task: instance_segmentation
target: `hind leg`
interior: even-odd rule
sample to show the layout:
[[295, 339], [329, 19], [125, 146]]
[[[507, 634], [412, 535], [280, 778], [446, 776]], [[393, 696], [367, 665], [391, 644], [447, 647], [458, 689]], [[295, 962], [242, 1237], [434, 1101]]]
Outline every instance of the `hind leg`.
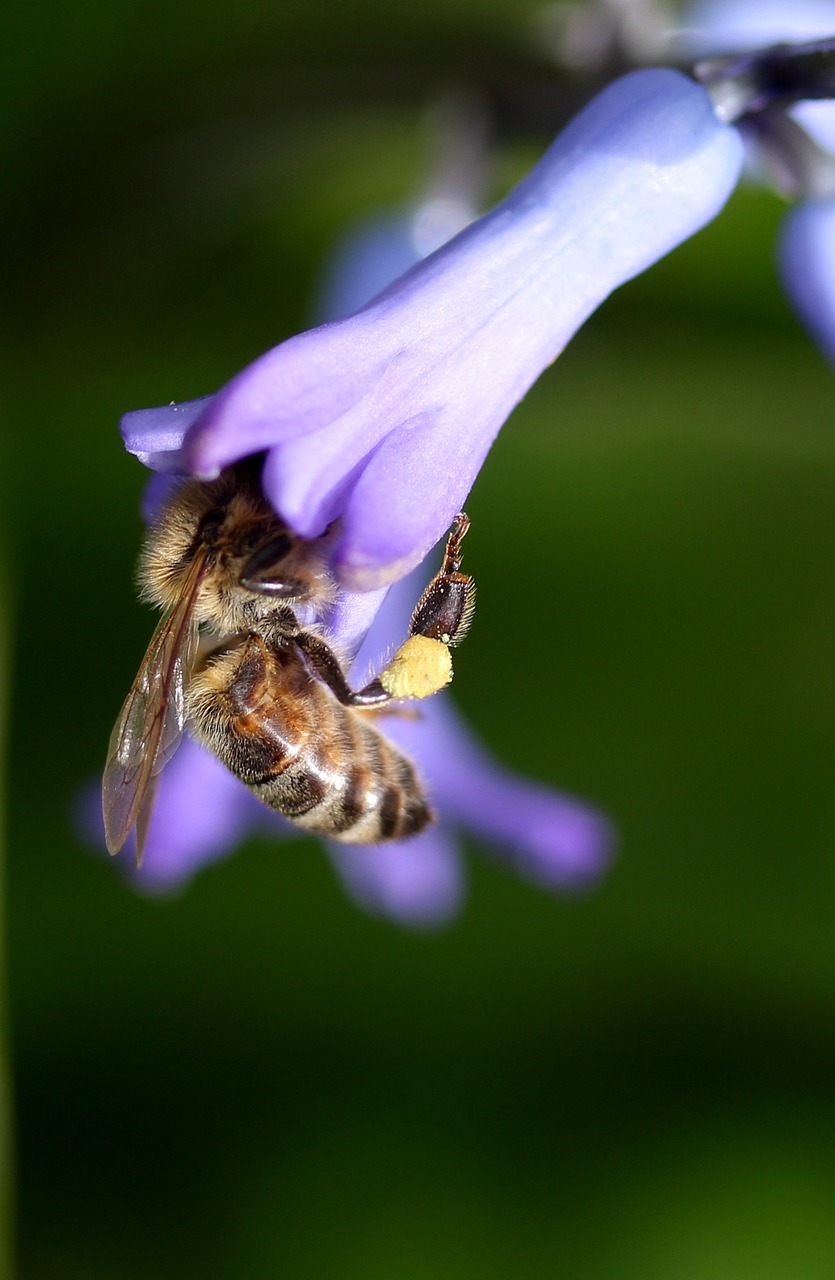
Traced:
[[469, 528], [469, 518], [462, 512], [457, 516], [449, 534], [441, 567], [422, 593], [410, 619], [409, 636], [383, 672], [359, 691], [352, 690], [339, 660], [330, 647], [319, 635], [301, 629], [291, 638], [304, 654], [311, 669], [330, 689], [343, 705], [361, 708], [378, 707], [393, 699], [419, 699], [432, 696], [452, 679], [452, 666], [449, 649], [460, 644], [469, 630], [475, 606], [475, 583], [471, 577], [460, 572], [462, 541]]

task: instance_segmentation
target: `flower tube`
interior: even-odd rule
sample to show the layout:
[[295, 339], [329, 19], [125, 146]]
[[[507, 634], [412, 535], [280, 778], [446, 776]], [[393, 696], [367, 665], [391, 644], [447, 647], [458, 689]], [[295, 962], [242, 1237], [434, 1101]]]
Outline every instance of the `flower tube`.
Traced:
[[128, 414], [122, 424], [127, 448], [157, 470], [179, 470], [207, 478], [246, 455], [266, 452], [263, 488], [278, 513], [299, 535], [316, 537], [338, 516], [342, 526], [333, 564], [341, 585], [358, 592], [379, 588], [399, 579], [423, 559], [459, 511], [493, 439], [515, 404], [607, 295], [694, 233], [719, 211], [737, 180], [742, 152], [738, 132], [717, 122], [707, 90], [676, 71], [657, 69], [630, 74], [605, 89], [569, 125], [526, 178], [496, 207], [402, 277], [359, 312], [289, 339], [255, 361], [210, 400]]

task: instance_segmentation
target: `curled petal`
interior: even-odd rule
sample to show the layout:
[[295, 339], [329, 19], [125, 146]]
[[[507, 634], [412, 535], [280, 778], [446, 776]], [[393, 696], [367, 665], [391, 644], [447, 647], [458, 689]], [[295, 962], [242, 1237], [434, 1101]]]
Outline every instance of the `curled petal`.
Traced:
[[[431, 571], [428, 566], [422, 566], [405, 578], [381, 592], [358, 594], [357, 599], [370, 598], [378, 601], [371, 625], [356, 655], [351, 675], [355, 686], [360, 687], [383, 669], [407, 636], [409, 619], [431, 575]], [[390, 720], [387, 716], [384, 723], [387, 733]]]
[[[477, 442], [466, 436], [441, 411], [401, 424], [379, 446], [369, 458], [347, 498], [342, 515], [344, 535], [333, 559], [339, 579], [362, 591], [379, 583], [382, 571], [386, 581], [397, 581], [415, 567], [416, 548], [422, 561], [438, 536], [442, 535], [461, 506], [484, 458]], [[379, 497], [387, 491], [388, 503], [384, 506]]]
[[[339, 420], [373, 394], [391, 358], [366, 320], [353, 324], [350, 343], [343, 336], [344, 321], [339, 321], [296, 335], [256, 360], [214, 397], [206, 413], [195, 423], [186, 440], [186, 459], [190, 469], [199, 476], [212, 477], [228, 464], [279, 443], [311, 435]], [[299, 528], [299, 533], [322, 533], [322, 529]], [[292, 524], [291, 512], [280, 509], [280, 513]]]
[[835, 364], [835, 200], [821, 200], [799, 205], [791, 210], [786, 216], [778, 249], [778, 263], [785, 290], [797, 312], [831, 363]]
[[143, 464], [157, 472], [182, 472], [185, 468], [181, 453], [183, 441], [187, 431], [206, 409], [214, 397], [208, 396], [192, 401], [129, 412], [122, 417], [120, 427], [126, 449], [138, 457]]
[[431, 827], [413, 839], [376, 846], [352, 845], [329, 843], [328, 850], [348, 893], [365, 909], [388, 917], [401, 924], [424, 927], [442, 924], [455, 914], [463, 898], [463, 882], [460, 862], [454, 841], [442, 827]]

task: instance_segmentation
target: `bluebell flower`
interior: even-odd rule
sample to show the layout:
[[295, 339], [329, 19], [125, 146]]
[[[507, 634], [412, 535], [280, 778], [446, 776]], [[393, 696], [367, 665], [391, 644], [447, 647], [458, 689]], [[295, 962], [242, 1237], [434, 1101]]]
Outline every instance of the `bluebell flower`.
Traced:
[[[786, 293], [798, 315], [830, 362], [835, 364], [835, 101], [798, 101], [784, 110], [772, 109], [743, 126], [753, 170], [796, 202], [785, 218], [777, 249], [778, 270]], [[686, 9], [681, 19], [685, 29], [682, 47], [689, 57], [703, 57], [761, 49], [776, 44], [818, 40], [835, 36], [835, 0], [746, 0], [705, 0]]]
[[[379, 669], [381, 656], [399, 639], [420, 586], [404, 578], [440, 539], [460, 509], [497, 431], [526, 390], [609, 293], [694, 233], [719, 211], [737, 180], [743, 151], [736, 131], [718, 123], [705, 88], [675, 71], [653, 70], [628, 75], [605, 90], [571, 123], [528, 176], [498, 205], [351, 315], [291, 338], [253, 363], [217, 394], [201, 401], [132, 413], [122, 421], [127, 448], [158, 473], [210, 476], [243, 456], [264, 453], [264, 490], [282, 518], [302, 536], [317, 537], [337, 517], [341, 532], [332, 564], [341, 589], [325, 625], [341, 649], [356, 655], [355, 672]], [[606, 820], [580, 802], [507, 773], [477, 742], [443, 695], [421, 705], [418, 717], [389, 715], [384, 730], [414, 758], [440, 816], [438, 824], [407, 843], [374, 847], [332, 846], [330, 853], [350, 893], [367, 908], [413, 924], [441, 921], [455, 910], [463, 890], [456, 836], [470, 830], [536, 883], [556, 887], [581, 886], [600, 874], [610, 856], [613, 836]], [[242, 785], [191, 741], [186, 741], [161, 777], [141, 875], [145, 886], [171, 887], [231, 848], [248, 829], [290, 834], [293, 828], [257, 803]]]
[[496, 433], [529, 387], [612, 290], [649, 266], [709, 221], [721, 208], [737, 180], [742, 149], [736, 131], [718, 124], [707, 91], [676, 71], [657, 69], [630, 74], [605, 89], [569, 125], [526, 178], [500, 204], [354, 314], [291, 338], [258, 359], [209, 400], [128, 414], [122, 426], [127, 447], [151, 467], [213, 477], [225, 466], [252, 453], [266, 451], [263, 486], [278, 513], [302, 536], [317, 537], [338, 516], [342, 530], [333, 565], [343, 587], [364, 592], [397, 581], [424, 559], [460, 510]]

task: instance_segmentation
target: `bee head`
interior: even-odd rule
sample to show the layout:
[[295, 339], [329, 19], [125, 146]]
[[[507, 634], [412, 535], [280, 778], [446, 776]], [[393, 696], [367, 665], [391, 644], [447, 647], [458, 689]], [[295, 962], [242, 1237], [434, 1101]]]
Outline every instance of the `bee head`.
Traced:
[[148, 533], [140, 565], [140, 583], [144, 597], [165, 608], [175, 602], [189, 567], [197, 554], [206, 555], [206, 573], [197, 606], [198, 619], [224, 630], [247, 629], [247, 621], [267, 615], [280, 602], [291, 604], [317, 603], [330, 599], [333, 590], [321, 539], [313, 541], [298, 538], [282, 522], [263, 496], [258, 477], [234, 467], [213, 481], [186, 481], [174, 494]]

